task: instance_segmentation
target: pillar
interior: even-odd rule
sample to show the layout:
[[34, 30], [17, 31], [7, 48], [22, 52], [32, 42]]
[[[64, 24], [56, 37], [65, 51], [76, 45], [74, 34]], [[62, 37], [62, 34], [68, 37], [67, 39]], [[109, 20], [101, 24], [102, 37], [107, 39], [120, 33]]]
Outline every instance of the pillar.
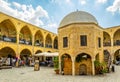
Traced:
[[75, 76], [75, 59], [76, 58], [72, 57], [72, 76]]
[[43, 44], [44, 46], [44, 51], [45, 53], [46, 43], [46, 37], [44, 36]]
[[95, 68], [94, 64], [95, 58], [92, 58], [92, 75], [95, 75]]
[[17, 44], [19, 44], [19, 34], [21, 33], [17, 32], [17, 38], [16, 36]]
[[21, 33], [17, 32], [17, 39], [16, 37], [17, 41], [17, 52], [16, 57], [20, 57], [20, 53], [19, 42], [19, 34]]
[[34, 39], [34, 35], [32, 35], [32, 55], [34, 55], [34, 44], [35, 40]]
[[62, 71], [61, 68], [62, 70], [61, 65], [61, 56], [59, 56], [59, 71], [61, 75]]

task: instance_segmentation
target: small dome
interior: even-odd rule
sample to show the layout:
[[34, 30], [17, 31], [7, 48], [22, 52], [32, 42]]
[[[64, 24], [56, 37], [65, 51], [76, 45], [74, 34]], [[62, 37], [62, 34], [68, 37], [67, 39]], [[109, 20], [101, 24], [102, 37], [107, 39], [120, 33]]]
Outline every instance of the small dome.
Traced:
[[74, 23], [78, 23], [82, 22], [87, 23], [93, 23], [98, 24], [98, 23], [95, 17], [87, 12], [81, 11], [75, 11], [77, 12], [73, 12], [64, 17], [59, 26], [60, 27], [62, 27], [69, 24]]

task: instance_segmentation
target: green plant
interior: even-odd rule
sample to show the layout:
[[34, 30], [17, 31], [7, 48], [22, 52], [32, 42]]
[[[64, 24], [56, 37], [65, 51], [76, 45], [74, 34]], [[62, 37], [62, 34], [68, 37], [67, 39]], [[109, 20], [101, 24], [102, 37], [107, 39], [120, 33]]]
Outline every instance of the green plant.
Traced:
[[54, 69], [57, 70], [59, 69], [59, 62], [58, 57], [54, 57]]
[[96, 74], [103, 74], [108, 72], [107, 67], [105, 62], [100, 63], [97, 59], [96, 61], [94, 61], [95, 68]]

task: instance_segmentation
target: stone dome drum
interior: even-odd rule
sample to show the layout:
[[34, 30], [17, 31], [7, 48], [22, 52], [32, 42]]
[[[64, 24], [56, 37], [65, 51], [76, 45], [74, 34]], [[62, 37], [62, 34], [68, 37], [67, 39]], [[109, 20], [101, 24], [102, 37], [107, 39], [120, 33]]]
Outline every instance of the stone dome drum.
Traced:
[[69, 24], [76, 23], [93, 23], [98, 24], [98, 23], [95, 17], [87, 12], [83, 11], [77, 11], [73, 12], [64, 17], [59, 26], [60, 27], [62, 27]]

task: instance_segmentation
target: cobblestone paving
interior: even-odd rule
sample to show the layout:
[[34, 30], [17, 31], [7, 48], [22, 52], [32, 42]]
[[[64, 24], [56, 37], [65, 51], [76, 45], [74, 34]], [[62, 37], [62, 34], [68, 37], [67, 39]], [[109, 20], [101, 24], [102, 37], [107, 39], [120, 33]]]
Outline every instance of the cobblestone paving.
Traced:
[[40, 68], [40, 71], [34, 71], [34, 68], [32, 67], [23, 67], [19, 68], [5, 69], [0, 70], [0, 82], [120, 82], [120, 66], [116, 66], [115, 69], [115, 73], [111, 73], [103, 75], [97, 76], [79, 76], [63, 75], [56, 75], [53, 68], [43, 67]]

